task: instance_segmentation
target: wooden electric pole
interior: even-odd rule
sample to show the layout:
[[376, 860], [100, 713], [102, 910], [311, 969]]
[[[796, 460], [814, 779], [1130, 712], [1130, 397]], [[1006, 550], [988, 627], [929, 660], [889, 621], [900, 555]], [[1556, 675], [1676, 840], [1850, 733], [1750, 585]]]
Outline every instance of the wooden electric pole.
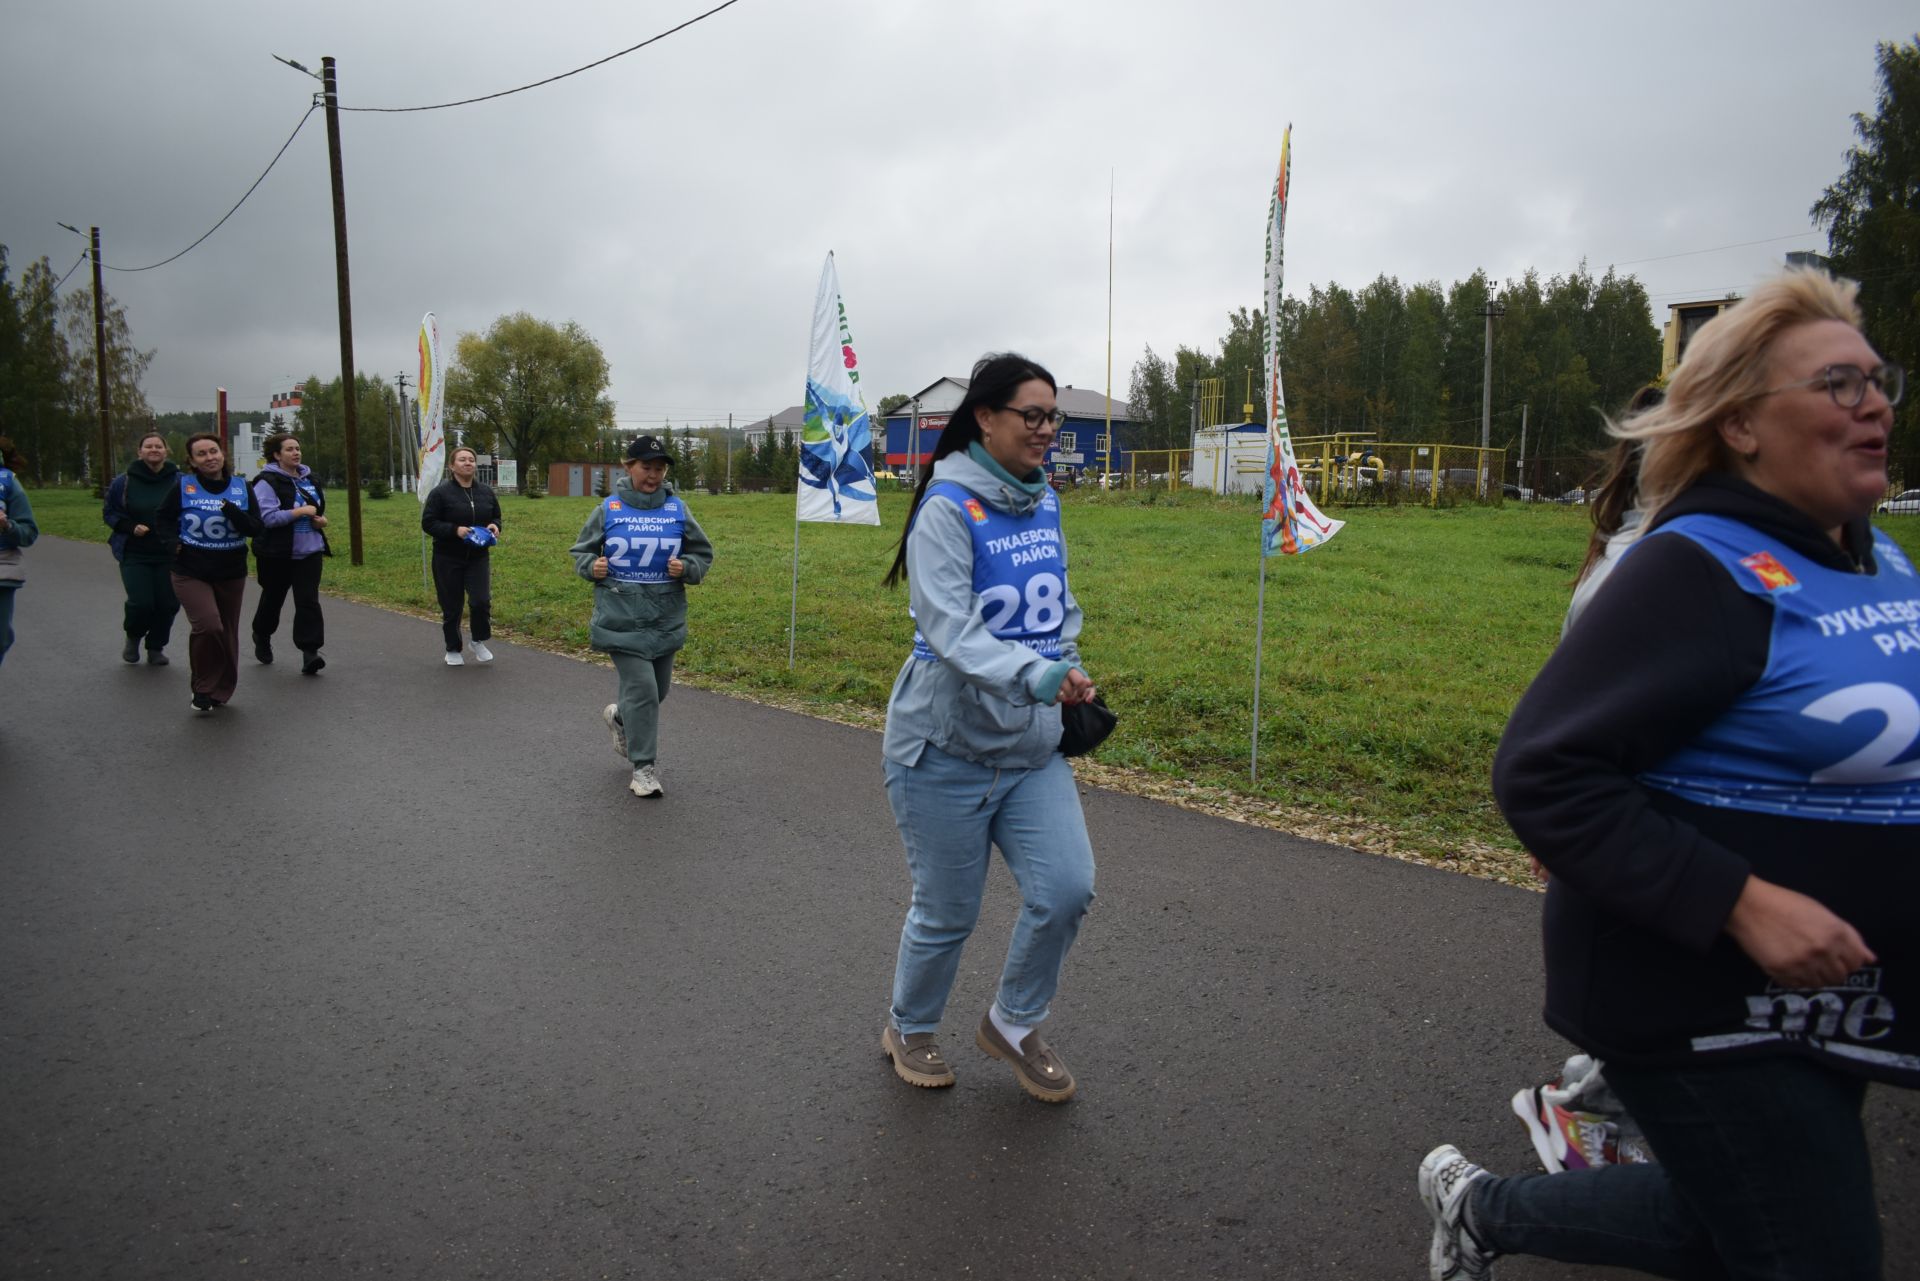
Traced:
[[348, 494], [350, 559], [355, 567], [363, 564], [359, 451], [357, 413], [357, 385], [353, 358], [348, 247], [335, 63], [332, 57], [322, 57], [323, 93], [327, 125], [336, 251], [338, 309], [343, 377], [343, 403]]

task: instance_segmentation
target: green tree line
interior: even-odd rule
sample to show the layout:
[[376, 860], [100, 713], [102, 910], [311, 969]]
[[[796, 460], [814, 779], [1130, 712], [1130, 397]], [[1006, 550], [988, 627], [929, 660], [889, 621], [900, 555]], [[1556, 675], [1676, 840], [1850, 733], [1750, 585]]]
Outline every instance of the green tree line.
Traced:
[[[45, 256], [29, 265], [16, 281], [12, 276], [5, 245], [0, 245], [0, 434], [11, 436], [28, 461], [28, 477], [35, 486], [72, 482], [85, 475], [99, 482], [96, 460], [101, 446], [93, 296], [90, 283], [56, 290], [59, 280]], [[139, 385], [155, 353], [135, 347], [124, 308], [108, 294], [104, 303], [111, 456], [106, 471], [117, 471], [131, 456], [137, 436], [147, 430], [152, 412]]]
[[[1437, 281], [1407, 285], [1384, 274], [1357, 292], [1334, 282], [1284, 300], [1277, 326], [1289, 423], [1296, 436], [1361, 431], [1384, 441], [1477, 445], [1480, 437], [1487, 303], [1505, 311], [1493, 321], [1491, 445], [1512, 450], [1518, 446], [1524, 403], [1530, 457], [1577, 453], [1605, 444], [1602, 411], [1615, 412], [1659, 373], [1660, 338], [1641, 282], [1611, 271], [1597, 278], [1583, 268], [1543, 282], [1533, 270], [1496, 288], [1483, 271], [1443, 288]], [[1154, 448], [1183, 448], [1198, 417], [1194, 399], [1199, 380], [1221, 378], [1226, 385], [1223, 421], [1241, 422], [1243, 405], [1251, 403], [1251, 421], [1266, 421], [1262, 381], [1265, 317], [1259, 309], [1233, 311], [1216, 353], [1180, 346], [1169, 362], [1148, 349], [1131, 374], [1130, 401]]]

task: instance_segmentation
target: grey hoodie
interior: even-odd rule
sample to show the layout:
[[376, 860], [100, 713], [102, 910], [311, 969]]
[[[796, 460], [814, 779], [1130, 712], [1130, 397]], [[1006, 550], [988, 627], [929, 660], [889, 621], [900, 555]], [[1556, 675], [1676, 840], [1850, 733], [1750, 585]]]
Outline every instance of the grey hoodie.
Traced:
[[[1080, 667], [1077, 643], [1083, 614], [1070, 589], [1066, 591], [1060, 659], [1048, 659], [1023, 644], [994, 636], [985, 626], [981, 599], [973, 590], [973, 543], [967, 516], [951, 499], [931, 495], [923, 499], [907, 538], [907, 566], [911, 608], [919, 630], [941, 661], [905, 660], [890, 697], [883, 750], [886, 759], [911, 767], [928, 743], [950, 754], [994, 767], [1040, 768], [1056, 753], [1061, 735], [1061, 711], [1053, 702], [1069, 669]], [[1031, 515], [1050, 493], [1044, 481], [1021, 483], [976, 448], [968, 454], [951, 454], [934, 465], [933, 480], [957, 483], [992, 508], [1017, 516]], [[1061, 569], [1066, 572], [1066, 549], [1063, 542]]]

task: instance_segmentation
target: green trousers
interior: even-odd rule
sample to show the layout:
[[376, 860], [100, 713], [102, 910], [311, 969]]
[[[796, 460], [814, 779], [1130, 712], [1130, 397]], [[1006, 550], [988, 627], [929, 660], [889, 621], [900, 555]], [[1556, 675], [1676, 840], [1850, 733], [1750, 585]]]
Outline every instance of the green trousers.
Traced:
[[125, 595], [123, 631], [131, 638], [143, 639], [148, 651], [164, 650], [180, 607], [171, 583], [171, 565], [167, 562], [138, 561], [130, 558], [119, 563]]
[[659, 704], [667, 695], [670, 686], [674, 654], [652, 659], [614, 652], [610, 655], [619, 677], [618, 706], [631, 765], [635, 768], [656, 763]]

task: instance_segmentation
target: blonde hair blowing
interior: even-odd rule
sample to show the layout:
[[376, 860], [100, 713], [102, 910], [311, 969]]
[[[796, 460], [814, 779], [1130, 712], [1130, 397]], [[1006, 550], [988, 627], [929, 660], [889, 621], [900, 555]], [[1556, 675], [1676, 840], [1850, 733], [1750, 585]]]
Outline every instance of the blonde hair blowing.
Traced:
[[1771, 349], [1782, 333], [1801, 324], [1834, 319], [1861, 328], [1856, 284], [1815, 269], [1793, 269], [1763, 283], [1750, 294], [1700, 327], [1667, 385], [1665, 401], [1647, 410], [1607, 424], [1611, 435], [1640, 442], [1639, 502], [1651, 518], [1708, 470], [1730, 470], [1731, 458], [1718, 430], [1724, 421], [1767, 389]]

